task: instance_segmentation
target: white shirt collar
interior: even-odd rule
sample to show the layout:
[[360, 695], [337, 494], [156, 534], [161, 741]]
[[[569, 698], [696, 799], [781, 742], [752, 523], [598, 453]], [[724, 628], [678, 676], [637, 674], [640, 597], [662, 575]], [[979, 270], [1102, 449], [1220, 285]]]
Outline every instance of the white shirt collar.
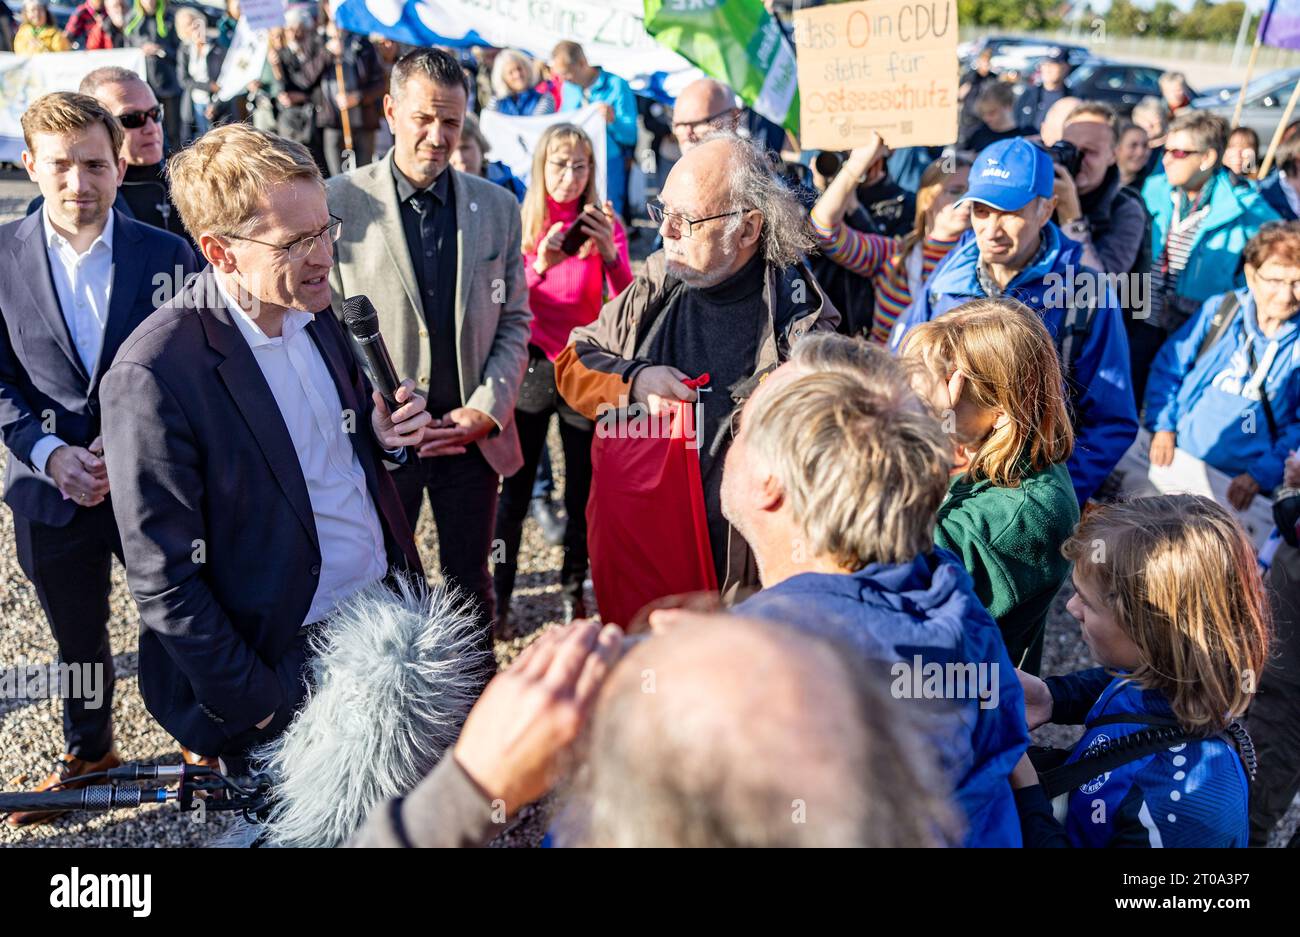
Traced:
[[300, 310], [288, 310], [283, 319], [281, 336], [276, 338], [268, 337], [228, 291], [221, 275], [213, 274], [221, 296], [234, 314], [234, 322], [251, 348], [255, 349], [262, 346], [277, 346], [287, 342], [308, 325], [314, 318], [313, 314]]
[[[60, 250], [66, 245], [70, 247], [70, 242], [53, 227], [46, 207], [42, 205], [41, 212], [45, 243], [49, 249]], [[110, 209], [105, 225], [101, 233], [92, 243], [85, 253], [88, 254], [103, 246], [111, 252], [113, 244], [115, 210]]]

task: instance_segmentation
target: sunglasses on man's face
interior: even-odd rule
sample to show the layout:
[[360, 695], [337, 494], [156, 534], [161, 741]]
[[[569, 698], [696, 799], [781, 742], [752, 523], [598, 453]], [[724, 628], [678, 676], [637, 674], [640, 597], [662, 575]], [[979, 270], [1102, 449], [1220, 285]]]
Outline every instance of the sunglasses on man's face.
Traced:
[[131, 111], [116, 116], [125, 129], [140, 129], [145, 125], [146, 121], [151, 120], [157, 124], [161, 124], [163, 113], [162, 104], [144, 111]]

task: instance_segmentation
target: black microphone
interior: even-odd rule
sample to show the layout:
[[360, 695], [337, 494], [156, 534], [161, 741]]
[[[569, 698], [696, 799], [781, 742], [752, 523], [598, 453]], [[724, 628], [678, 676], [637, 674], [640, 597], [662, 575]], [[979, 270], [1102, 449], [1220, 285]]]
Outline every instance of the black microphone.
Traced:
[[380, 393], [391, 413], [395, 412], [399, 406], [395, 399], [395, 392], [400, 384], [383, 338], [379, 331], [377, 312], [368, 297], [360, 295], [343, 300], [343, 320], [364, 355], [367, 370], [375, 387]]

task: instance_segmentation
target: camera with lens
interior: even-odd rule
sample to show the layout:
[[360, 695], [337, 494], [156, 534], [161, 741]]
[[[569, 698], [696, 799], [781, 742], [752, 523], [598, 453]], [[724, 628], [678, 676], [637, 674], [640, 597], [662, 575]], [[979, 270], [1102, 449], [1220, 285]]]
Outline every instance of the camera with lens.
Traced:
[[818, 174], [826, 179], [831, 179], [838, 173], [848, 153], [833, 151], [820, 151], [813, 161], [814, 166]]
[[1077, 176], [1082, 164], [1084, 154], [1071, 142], [1062, 140], [1044, 148], [1056, 164], [1062, 166], [1071, 177]]

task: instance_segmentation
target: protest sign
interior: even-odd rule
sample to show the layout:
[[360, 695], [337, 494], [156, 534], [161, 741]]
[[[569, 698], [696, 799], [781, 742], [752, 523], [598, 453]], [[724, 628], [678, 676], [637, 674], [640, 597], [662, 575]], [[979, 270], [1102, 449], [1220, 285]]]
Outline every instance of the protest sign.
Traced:
[[256, 30], [250, 27], [246, 18], [240, 18], [218, 79], [218, 101], [227, 102], [246, 92], [248, 85], [261, 79], [266, 63], [268, 44], [268, 30]]
[[283, 27], [285, 23], [285, 0], [242, 0], [241, 7], [241, 20], [254, 30], [260, 30]]
[[94, 69], [107, 66], [120, 66], [135, 72], [144, 78], [146, 74], [144, 55], [139, 49], [85, 51], [38, 55], [30, 57], [0, 52], [0, 161], [18, 163], [24, 145], [20, 118], [31, 103], [45, 94], [58, 91], [76, 91], [83, 77]]
[[798, 10], [793, 14], [800, 95], [800, 138], [804, 149], [846, 150], [868, 142], [873, 131], [879, 132], [889, 146], [944, 145], [956, 142], [958, 123], [958, 14], [955, 0], [871, 0]]
[[593, 161], [597, 174], [597, 189], [603, 195], [606, 191], [606, 122], [601, 107], [596, 103], [579, 110], [542, 116], [524, 117], [508, 116], [495, 111], [484, 111], [480, 116], [480, 126], [491, 147], [489, 159], [505, 163], [516, 177], [528, 185], [537, 140], [548, 127], [560, 123], [572, 123], [583, 129], [593, 141]]

